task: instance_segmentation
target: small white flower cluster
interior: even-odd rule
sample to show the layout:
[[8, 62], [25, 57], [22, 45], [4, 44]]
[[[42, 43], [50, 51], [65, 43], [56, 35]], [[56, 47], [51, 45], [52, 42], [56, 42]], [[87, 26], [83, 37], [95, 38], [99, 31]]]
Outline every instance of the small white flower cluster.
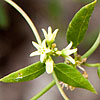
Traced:
[[75, 49], [71, 49], [72, 45], [72, 42], [70, 42], [70, 43], [66, 48], [62, 50], [62, 55], [65, 59], [66, 62], [67, 60], [71, 62], [73, 64], [75, 64], [75, 61], [70, 55], [76, 52], [77, 52], [77, 48]]
[[45, 39], [43, 40], [41, 44], [37, 44], [36, 42], [32, 41], [33, 46], [38, 50], [36, 51], [31, 53], [30, 56], [32, 57], [33, 56], [40, 55], [40, 59], [41, 63], [45, 63], [46, 65], [46, 72], [49, 74], [51, 74], [53, 71], [54, 62], [51, 57], [51, 55], [57, 55], [62, 56], [66, 59], [65, 60], [69, 61], [73, 64], [75, 64], [75, 61], [70, 55], [76, 52], [77, 51], [77, 47], [76, 49], [71, 49], [72, 45], [72, 42], [70, 42], [70, 44], [64, 49], [60, 51], [58, 51], [58, 49], [52, 46], [55, 40], [56, 34], [57, 36], [58, 29], [56, 29], [52, 34], [52, 29], [49, 25], [48, 30], [48, 34], [45, 29], [42, 29]]

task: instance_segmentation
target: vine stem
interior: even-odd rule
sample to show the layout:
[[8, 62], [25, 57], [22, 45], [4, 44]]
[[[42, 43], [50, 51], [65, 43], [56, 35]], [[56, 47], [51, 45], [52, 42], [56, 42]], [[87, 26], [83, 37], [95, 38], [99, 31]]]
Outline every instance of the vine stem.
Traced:
[[61, 87], [57, 78], [55, 72], [53, 72], [52, 75], [54, 79], [59, 90], [61, 94], [65, 100], [70, 100], [68, 98]]
[[3, 0], [15, 8], [24, 18], [29, 25], [35, 36], [38, 43], [41, 44], [41, 39], [37, 30], [35, 26], [31, 20], [28, 16], [16, 3], [11, 0]]
[[45, 87], [44, 89], [31, 99], [32, 100], [37, 100], [39, 98], [50, 89], [56, 84], [55, 80], [53, 80], [50, 84]]
[[84, 63], [85, 66], [90, 67], [100, 67], [100, 63], [92, 64]]
[[94, 44], [93, 45], [81, 58], [88, 58], [96, 49], [99, 45], [100, 43], [100, 33], [99, 33], [98, 37]]

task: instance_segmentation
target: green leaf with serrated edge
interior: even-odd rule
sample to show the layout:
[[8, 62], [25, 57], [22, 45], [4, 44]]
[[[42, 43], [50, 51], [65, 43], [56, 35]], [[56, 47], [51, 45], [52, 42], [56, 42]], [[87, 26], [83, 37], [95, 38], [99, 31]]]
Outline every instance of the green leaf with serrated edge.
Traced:
[[96, 93], [95, 89], [94, 88], [87, 79], [83, 77], [81, 73], [75, 68], [74, 67], [67, 64], [61, 63], [57, 64], [56, 64], [54, 68], [55, 74], [56, 72], [57, 77], [59, 80], [60, 81], [61, 81], [75, 87], [83, 88], [88, 90], [94, 93]]
[[97, 72], [97, 73], [100, 79], [100, 67], [98, 67]]
[[24, 68], [10, 74], [1, 79], [0, 80], [0, 81], [8, 83], [10, 83], [23, 82], [32, 80], [38, 77], [45, 72], [45, 65], [43, 63], [39, 62], [35, 63]]
[[96, 3], [97, 0], [95, 0], [95, 1], [85, 6], [78, 11], [73, 18], [68, 27], [67, 31], [66, 35], [67, 33], [67, 42], [69, 43], [71, 40], [73, 43], [73, 47], [77, 47], [79, 44], [83, 39], [85, 34], [88, 27], [89, 20], [94, 9], [94, 7]]

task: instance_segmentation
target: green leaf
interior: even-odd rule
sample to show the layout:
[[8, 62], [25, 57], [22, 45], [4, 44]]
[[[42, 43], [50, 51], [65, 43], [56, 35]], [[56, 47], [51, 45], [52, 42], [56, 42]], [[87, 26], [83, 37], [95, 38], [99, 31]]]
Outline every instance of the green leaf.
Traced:
[[89, 20], [94, 9], [94, 7], [96, 3], [97, 0], [95, 0], [95, 1], [83, 7], [76, 13], [74, 17], [70, 23], [68, 27], [67, 34], [66, 32], [67, 36], [67, 42], [69, 43], [71, 40], [73, 43], [73, 47], [77, 47], [79, 44], [83, 39], [85, 34], [88, 27]]
[[59, 80], [72, 86], [86, 89], [94, 93], [96, 93], [95, 89], [93, 87], [87, 79], [83, 77], [81, 73], [75, 68], [74, 67], [67, 64], [61, 63], [57, 64], [56, 64], [54, 69], [57, 76]]
[[98, 67], [97, 72], [97, 73], [100, 79], [100, 67]]
[[1, 3], [0, 4], [0, 28], [4, 28], [8, 27], [8, 17], [6, 11]]
[[32, 80], [36, 78], [45, 72], [45, 67], [43, 63], [39, 62], [36, 63], [31, 65], [29, 65], [29, 66], [19, 70], [8, 75], [1, 79], [0, 80], [0, 81], [8, 83], [22, 82], [23, 82]]

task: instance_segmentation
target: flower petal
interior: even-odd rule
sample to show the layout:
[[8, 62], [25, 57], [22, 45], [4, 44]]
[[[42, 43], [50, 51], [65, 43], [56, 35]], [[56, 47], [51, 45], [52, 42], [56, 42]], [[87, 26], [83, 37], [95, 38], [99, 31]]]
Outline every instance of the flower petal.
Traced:
[[48, 35], [52, 34], [52, 29], [50, 25], [48, 28]]
[[52, 39], [55, 40], [55, 38], [59, 29], [56, 29], [53, 33]]
[[56, 36], [59, 30], [60, 29], [57, 29], [53, 32], [54, 36]]
[[33, 41], [32, 42], [33, 46], [38, 49], [42, 48], [41, 47], [40, 45]]
[[42, 29], [42, 31], [44, 35], [44, 36], [46, 39], [48, 35], [45, 29]]
[[65, 51], [65, 55], [70, 55], [76, 52], [77, 51], [77, 47], [76, 49], [66, 50]]
[[47, 65], [46, 67], [46, 71], [49, 75], [50, 74], [53, 72], [53, 66], [51, 66]]
[[70, 49], [71, 48], [73, 43], [72, 44], [72, 40], [65, 49]]
[[46, 71], [49, 75], [50, 74], [53, 72], [53, 60], [51, 59], [47, 59], [46, 62]]
[[45, 49], [45, 53], [48, 53], [52, 51], [49, 49]]
[[41, 47], [45, 49], [46, 49], [46, 39], [44, 39], [42, 43], [42, 46]]
[[38, 55], [39, 55], [41, 54], [37, 51], [33, 52], [30, 54], [30, 57]]
[[75, 64], [75, 60], [70, 56], [68, 56], [66, 57], [64, 58], [68, 60], [73, 64]]
[[40, 60], [42, 64], [46, 58], [46, 54], [45, 53], [40, 55]]

